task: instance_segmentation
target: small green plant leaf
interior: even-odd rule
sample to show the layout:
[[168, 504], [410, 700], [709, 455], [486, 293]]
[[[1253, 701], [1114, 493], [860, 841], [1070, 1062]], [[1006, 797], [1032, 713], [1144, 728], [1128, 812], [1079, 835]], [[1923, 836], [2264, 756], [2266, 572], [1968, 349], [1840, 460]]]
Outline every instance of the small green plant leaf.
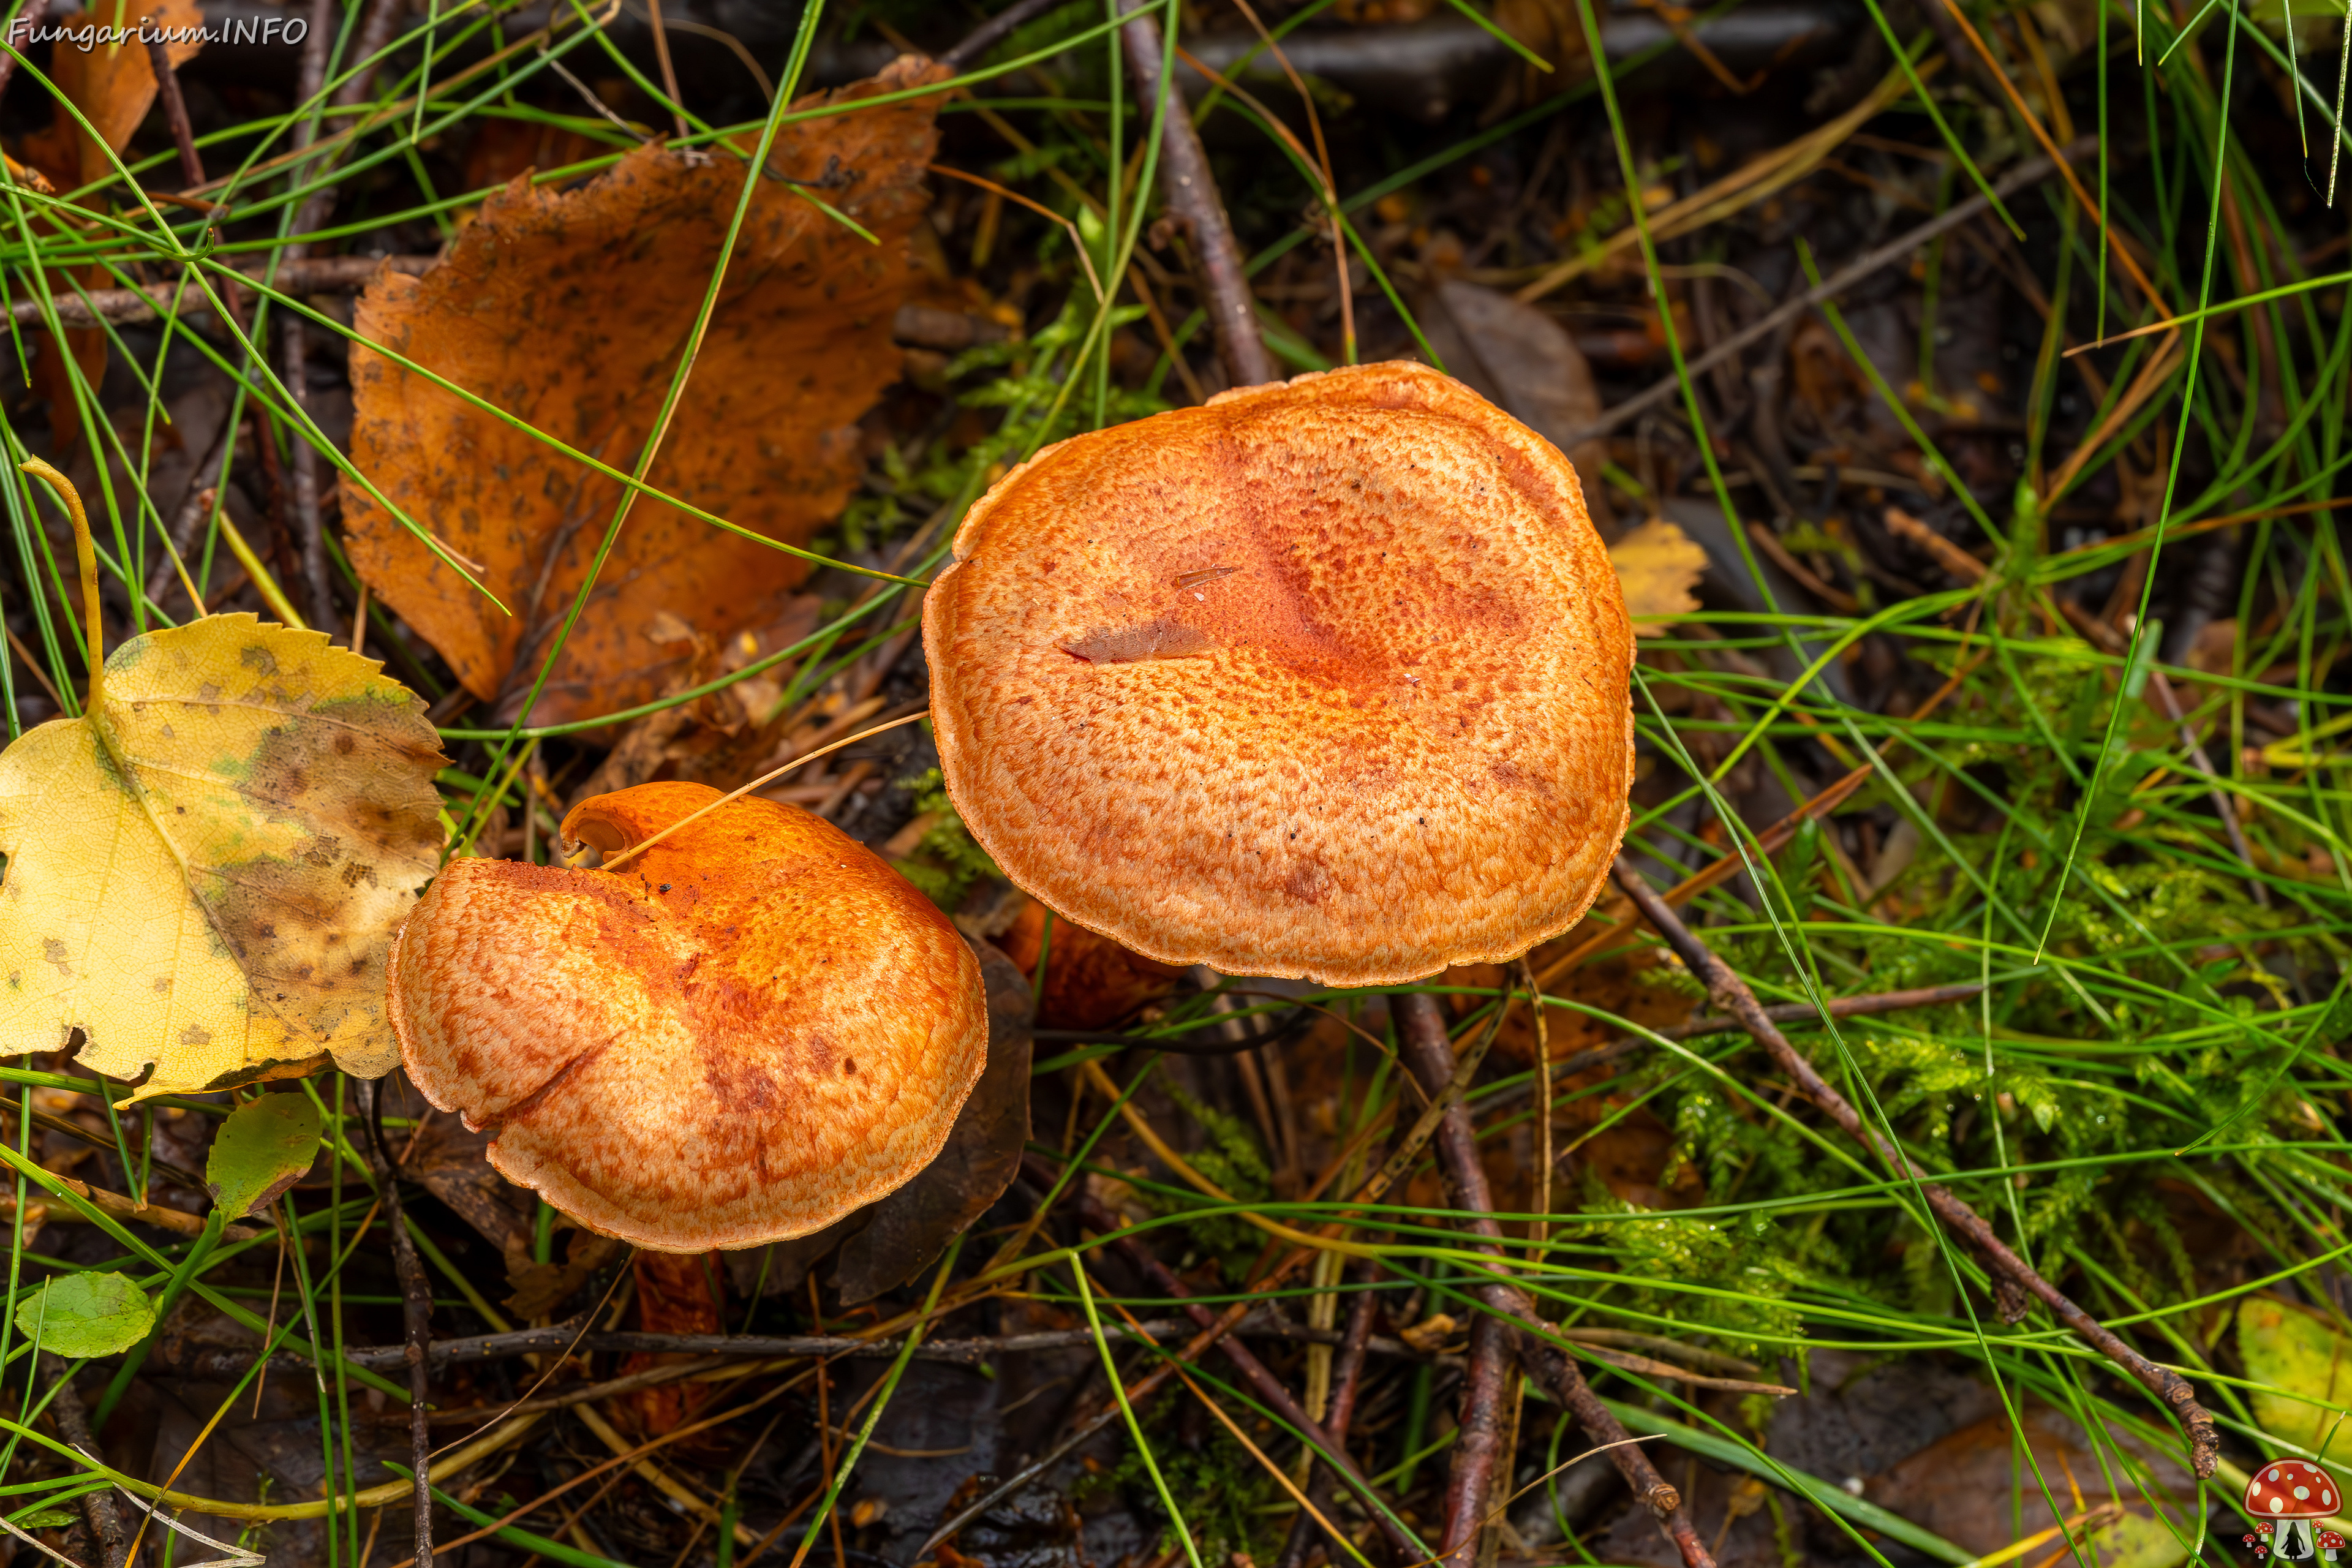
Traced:
[[117, 1353], [143, 1340], [158, 1318], [154, 1305], [131, 1279], [118, 1272], [92, 1272], [61, 1276], [47, 1282], [18, 1304], [14, 1319], [19, 1330], [36, 1338], [41, 1350], [69, 1358], [81, 1359]]
[[44, 1506], [10, 1517], [10, 1522], [23, 1530], [66, 1528], [76, 1522], [78, 1516], [61, 1508]]
[[264, 1094], [236, 1108], [220, 1129], [207, 1160], [206, 1175], [210, 1192], [228, 1220], [245, 1217], [273, 1201], [309, 1169], [317, 1155], [320, 1127], [317, 1108], [306, 1094]]

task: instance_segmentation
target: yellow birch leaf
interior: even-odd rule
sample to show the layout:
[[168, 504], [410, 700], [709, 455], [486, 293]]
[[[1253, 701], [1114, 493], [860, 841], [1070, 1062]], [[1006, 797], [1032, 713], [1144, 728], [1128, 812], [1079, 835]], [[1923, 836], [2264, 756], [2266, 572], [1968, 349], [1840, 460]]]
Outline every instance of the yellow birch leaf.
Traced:
[[2237, 1312], [2238, 1348], [2252, 1386], [2250, 1394], [2255, 1417], [2264, 1432], [2318, 1454], [2333, 1467], [2352, 1454], [2352, 1434], [2341, 1407], [2352, 1404], [2352, 1346], [2322, 1317], [2269, 1296], [2256, 1295], [2243, 1299]]
[[1693, 591], [1709, 563], [1705, 549], [1687, 536], [1675, 522], [1654, 516], [1621, 537], [1608, 552], [1621, 582], [1628, 615], [1638, 636], [1662, 635], [1667, 628], [1664, 622], [1695, 612], [1699, 606]]
[[379, 1077], [399, 1059], [383, 1016], [384, 960], [390, 938], [437, 868], [441, 832], [434, 774], [444, 760], [420, 699], [326, 637], [236, 613], [134, 637], [110, 655], [88, 714], [39, 725], [0, 754], [0, 1054], [62, 1048], [80, 1030], [79, 1065], [124, 1080], [155, 1068], [137, 1096], [202, 1090], [311, 1070], [329, 1053], [344, 1071]]

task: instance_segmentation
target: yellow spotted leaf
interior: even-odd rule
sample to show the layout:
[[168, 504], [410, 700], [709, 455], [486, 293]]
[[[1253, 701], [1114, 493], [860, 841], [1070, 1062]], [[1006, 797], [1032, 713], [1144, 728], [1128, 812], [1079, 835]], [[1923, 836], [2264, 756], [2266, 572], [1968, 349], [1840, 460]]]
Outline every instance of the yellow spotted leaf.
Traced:
[[2343, 1407], [2352, 1406], [2352, 1345], [2322, 1317], [2272, 1297], [2254, 1295], [2243, 1300], [2237, 1313], [2238, 1347], [2249, 1379], [2254, 1415], [2264, 1432], [2321, 1455], [2331, 1468], [2352, 1457], [2352, 1426]]
[[1654, 517], [1622, 536], [1608, 552], [1621, 580], [1627, 612], [1638, 635], [1660, 635], [1667, 629], [1664, 622], [1695, 612], [1699, 605], [1693, 591], [1709, 563], [1705, 549], [1668, 520]]
[[329, 1054], [344, 1071], [379, 1077], [399, 1059], [383, 1016], [385, 952], [393, 933], [436, 870], [442, 837], [433, 775], [444, 761], [420, 700], [371, 661], [330, 645], [326, 637], [234, 614], [133, 637], [110, 655], [89, 715], [41, 724], [0, 753], [0, 1053], [58, 1049], [81, 1031], [80, 1065], [124, 1080], [154, 1068], [139, 1095], [209, 1089], [312, 1069]]

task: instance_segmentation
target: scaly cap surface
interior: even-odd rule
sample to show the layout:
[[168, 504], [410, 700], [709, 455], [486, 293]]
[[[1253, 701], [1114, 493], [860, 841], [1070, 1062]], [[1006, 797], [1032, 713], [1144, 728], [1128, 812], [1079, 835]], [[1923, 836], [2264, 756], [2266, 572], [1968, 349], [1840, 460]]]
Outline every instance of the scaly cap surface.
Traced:
[[[658, 1251], [740, 1247], [810, 1234], [897, 1188], [937, 1155], [986, 1060], [988, 1017], [978, 963], [955, 927], [893, 869], [830, 824], [795, 808], [747, 797], [700, 818], [608, 873], [472, 858], [450, 862], [403, 928], [391, 958], [391, 1013], [410, 1076], [432, 1104], [497, 1131], [490, 1163], [592, 1228]], [[562, 833], [615, 854], [719, 798], [708, 785], [662, 782], [586, 800], [566, 817]]]
[[1615, 574], [1589, 521], [1574, 469], [1556, 448], [1460, 384], [1423, 365], [1385, 363], [1300, 377], [1063, 442], [1006, 476], [971, 511], [927, 600], [924, 626], [942, 773], [964, 822], [1014, 882], [1069, 919], [1160, 961], [1348, 985], [1403, 982], [1455, 963], [1507, 960], [1575, 923], [1599, 891], [1626, 824], [1632, 772], [1631, 631]]

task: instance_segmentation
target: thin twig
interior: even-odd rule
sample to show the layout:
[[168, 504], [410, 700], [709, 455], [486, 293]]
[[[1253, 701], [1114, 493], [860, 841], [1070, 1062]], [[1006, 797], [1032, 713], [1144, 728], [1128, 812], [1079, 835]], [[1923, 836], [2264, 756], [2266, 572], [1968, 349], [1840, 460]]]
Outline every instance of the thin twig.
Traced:
[[[1334, 1363], [1323, 1426], [1334, 1452], [1344, 1451], [1373, 1337], [1371, 1331], [1379, 1309], [1379, 1296], [1370, 1289], [1378, 1267], [1369, 1259], [1352, 1260], [1349, 1272], [1358, 1288]], [[1313, 1511], [1300, 1510], [1276, 1563], [1276, 1568], [1300, 1568], [1320, 1529]], [[1311, 1468], [1307, 1491], [1315, 1510], [1328, 1516], [1334, 1470], [1319, 1461]], [[1336, 1549], [1331, 1561], [1339, 1560]]]
[[[1332, 1463], [1369, 1504], [1375, 1498], [1371, 1484], [1337, 1440], [1298, 1404], [1280, 1380], [1238, 1340], [1229, 1335], [1219, 1340], [1218, 1348], [1274, 1412], [1308, 1443], [1330, 1457]], [[1157, 1290], [1178, 1300], [1195, 1327], [1206, 1331], [1217, 1321], [1207, 1307], [1187, 1301], [1190, 1292], [1172, 1271], [1134, 1238], [1118, 1233], [1121, 1223], [1097, 1197], [1082, 1189], [1078, 1194], [1081, 1220], [1099, 1234], [1109, 1237], [1113, 1248], [1144, 1275]], [[1392, 1547], [1410, 1559], [1412, 1544], [1379, 1508], [1367, 1510]], [[1050, 1185], [1054, 1173], [1040, 1163], [1038, 1173]]]
[[[336, 615], [323, 539], [317, 458], [309, 442], [299, 431], [291, 447], [285, 510], [299, 544], [313, 625], [332, 638], [336, 634]], [[297, 87], [297, 103], [312, 105], [323, 91], [339, 7], [334, 0], [317, 0], [310, 23]], [[281, 328], [281, 375], [288, 395], [302, 416], [310, 416], [307, 323], [298, 312], [288, 311]], [[334, 203], [331, 186], [306, 199], [292, 220], [298, 234], [322, 225]], [[320, 104], [294, 125], [290, 139], [297, 152], [308, 150], [317, 140], [325, 107]], [[297, 241], [283, 247], [280, 254], [290, 260], [307, 257], [308, 244]]]
[[1988, 1222], [1949, 1189], [1927, 1180], [1895, 1144], [1865, 1124], [1854, 1108], [1800, 1055], [1764, 1011], [1748, 986], [1702, 942], [1647, 884], [1631, 863], [1621, 857], [1616, 865], [1616, 879], [1689, 969], [1706, 984], [1711, 1000], [1737, 1016], [1807, 1099], [1851, 1136], [1869, 1148], [1898, 1175], [1914, 1184], [1931, 1209], [1979, 1253], [1995, 1279], [2041, 1300], [2062, 1322], [2126, 1371], [2173, 1412], [2188, 1434], [2193, 1469], [2201, 1478], [2212, 1475], [2219, 1450], [2212, 1416], [2198, 1403], [2193, 1386], [2176, 1373], [2148, 1362], [2060, 1291], [1998, 1237]]
[[433, 1449], [428, 1408], [431, 1380], [430, 1286], [413, 1238], [408, 1234], [398, 1188], [398, 1173], [382, 1131], [382, 1084], [366, 1084], [372, 1148], [401, 1290], [410, 1393], [410, 1420], [413, 1458], [415, 1555], [418, 1562], [429, 1562], [433, 1555], [433, 1506], [429, 1478]]
[[192, 123], [166, 42], [158, 36], [147, 38], [146, 47], [155, 81], [160, 104], [177, 150], [185, 184], [191, 186], [202, 184], [205, 177], [201, 157], [195, 145]]
[[670, 50], [663, 15], [661, 0], [647, 0], [647, 13], [664, 89], [672, 104], [676, 133], [681, 142], [691, 133], [682, 107], [683, 100]]
[[960, 70], [974, 63], [1019, 27], [1057, 7], [1066, 0], [1018, 0], [1017, 4], [994, 16], [939, 57], [940, 63]]
[[[1973, 999], [1985, 989], [1983, 984], [1971, 982], [1868, 994], [1830, 999], [1827, 1009], [1832, 1017], [1843, 1018], [1951, 1004]], [[1656, 1031], [1665, 1038], [1678, 1040], [1706, 1034], [1746, 1029], [1743, 1019], [1727, 1015], [1709, 1015]], [[1815, 1021], [1822, 1011], [1811, 1003], [1778, 1004], [1763, 1009], [1764, 1016], [1777, 1023]]]
[[[1488, 1311], [1517, 1323], [1516, 1347], [1528, 1371], [1576, 1418], [1598, 1445], [1604, 1445], [1631, 1488], [1677, 1549], [1686, 1568], [1714, 1568], [1714, 1561], [1684, 1510], [1678, 1491], [1664, 1480], [1622, 1425], [1591, 1392], [1573, 1362], [1540, 1336], [1558, 1331], [1538, 1315], [1526, 1292], [1497, 1271], [1488, 1275], [1475, 1291]], [[1434, 1142], [1439, 1162], [1475, 1249], [1500, 1263], [1502, 1237], [1469, 1113], [1457, 1103], [1442, 1118]], [[1434, 1095], [1457, 1069], [1453, 1047], [1439, 1005], [1426, 994], [1413, 993], [1396, 998], [1401, 1051], [1405, 1066], [1424, 1089]]]
[[[340, 617], [333, 593], [333, 576], [323, 535], [319, 455], [307, 437], [290, 443], [289, 508], [299, 548], [312, 627], [334, 639], [340, 637]], [[378, 58], [385, 51], [405, 0], [372, 0], [362, 17], [350, 58], [357, 70], [332, 96], [335, 108], [354, 107], [371, 93]], [[308, 324], [298, 312], [288, 311], [282, 327], [283, 376], [288, 393], [307, 418], [311, 407], [307, 382]], [[320, 0], [305, 51], [300, 102], [311, 101], [323, 85], [325, 42], [332, 37], [338, 8], [333, 0]], [[337, 193], [331, 184], [308, 198], [294, 219], [297, 233], [308, 233], [323, 226], [333, 209]], [[307, 149], [317, 139], [320, 118], [315, 112], [296, 125], [296, 146]], [[307, 258], [308, 245], [299, 240], [284, 248], [289, 260]], [[315, 54], [319, 75], [311, 75]]]
[[[1163, 118], [1160, 160], [1163, 195], [1169, 210], [1189, 229], [1215, 342], [1234, 388], [1256, 385], [1278, 379], [1262, 340], [1244, 263], [1182, 92], [1171, 73], [1163, 73], [1163, 39], [1156, 19], [1135, 13], [1120, 30], [1124, 52], [1139, 83], [1139, 101]], [[1143, 0], [1124, 0], [1129, 11], [1137, 12]]]
[[2249, 868], [2245, 880], [2253, 901], [2267, 910], [2272, 902], [2268, 887], [2255, 873], [2253, 858], [2232, 801], [2221, 785], [2219, 775], [2195, 730], [2188, 721], [2174, 688], [2163, 669], [2149, 667], [2149, 686], [2168, 720], [2174, 724], [2191, 766], [2206, 780], [2209, 795], [2236, 857]]
[[[15, 20], [27, 29], [39, 25], [45, 19], [51, 0], [25, 0]], [[16, 69], [18, 58], [14, 53], [0, 53], [0, 94], [4, 94]]]
[[[104, 1457], [89, 1424], [88, 1409], [72, 1383], [70, 1367], [58, 1356], [45, 1353], [41, 1358], [44, 1370], [55, 1384], [49, 1405], [64, 1441], [100, 1463]], [[84, 1495], [81, 1500], [84, 1516], [102, 1547], [106, 1568], [121, 1568], [127, 1563], [131, 1536], [111, 1488], [103, 1487]]]
[[[1821, 303], [1891, 264], [1905, 259], [1941, 234], [1968, 222], [1990, 206], [1990, 200], [1980, 193], [1878, 247], [1686, 363], [1687, 374], [1694, 378], [1729, 360]], [[1643, 413], [1662, 405], [1680, 394], [1681, 377], [1671, 374], [1612, 407], [1594, 422], [1560, 440], [1561, 450], [1573, 450], [1585, 442], [1607, 435]], [[2020, 164], [1994, 183], [1993, 190], [2004, 198], [2049, 176], [2059, 166], [2050, 158], [2039, 157]], [[2080, 157], [2098, 147], [2096, 136], [2076, 139], [2063, 150], [2068, 158]]]

